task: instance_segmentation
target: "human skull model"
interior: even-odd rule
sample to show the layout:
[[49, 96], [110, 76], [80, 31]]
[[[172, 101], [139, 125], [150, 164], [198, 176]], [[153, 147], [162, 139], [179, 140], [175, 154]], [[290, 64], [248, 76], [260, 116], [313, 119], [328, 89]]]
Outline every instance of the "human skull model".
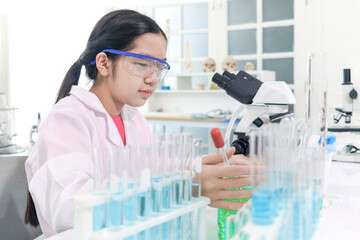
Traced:
[[203, 65], [203, 71], [206, 72], [215, 72], [216, 67], [216, 63], [215, 63], [214, 59], [210, 58], [208, 58], [204, 60]]
[[222, 63], [222, 67], [223, 71], [230, 71], [228, 72], [235, 71], [237, 67], [237, 65], [236, 60], [232, 57], [231, 56], [227, 56]]
[[255, 68], [254, 64], [251, 62], [246, 62], [245, 65], [245, 71], [253, 71]]

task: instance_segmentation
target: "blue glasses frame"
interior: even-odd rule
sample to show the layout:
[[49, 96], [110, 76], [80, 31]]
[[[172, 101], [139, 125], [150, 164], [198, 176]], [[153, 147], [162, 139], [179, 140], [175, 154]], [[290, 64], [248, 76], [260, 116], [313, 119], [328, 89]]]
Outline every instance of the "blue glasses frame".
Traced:
[[[120, 55], [136, 57], [142, 59], [140, 58], [145, 58], [155, 60], [166, 65], [168, 68], [169, 71], [170, 69], [170, 65], [165, 61], [164, 60], [149, 56], [145, 55], [139, 54], [128, 52], [112, 49], [105, 49], [100, 52], [106, 52], [115, 54]], [[94, 60], [89, 63], [92, 65], [94, 65], [96, 62], [96, 60]]]

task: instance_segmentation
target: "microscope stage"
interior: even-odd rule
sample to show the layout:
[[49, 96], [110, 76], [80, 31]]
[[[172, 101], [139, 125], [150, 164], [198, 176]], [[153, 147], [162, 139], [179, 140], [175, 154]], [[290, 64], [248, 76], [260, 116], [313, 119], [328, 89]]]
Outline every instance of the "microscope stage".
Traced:
[[331, 132], [360, 132], [360, 126], [358, 125], [356, 126], [333, 126], [328, 128], [328, 131]]

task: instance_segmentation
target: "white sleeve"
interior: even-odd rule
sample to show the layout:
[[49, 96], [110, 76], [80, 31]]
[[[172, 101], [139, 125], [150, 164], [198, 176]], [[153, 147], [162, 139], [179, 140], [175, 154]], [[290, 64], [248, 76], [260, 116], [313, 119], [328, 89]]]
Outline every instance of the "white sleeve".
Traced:
[[37, 212], [43, 219], [53, 232], [59, 233], [73, 228], [74, 211], [75, 205], [74, 198], [76, 194], [90, 192], [93, 190], [93, 171], [94, 167], [92, 159], [92, 153], [93, 143], [92, 143], [89, 129], [86, 123], [70, 113], [62, 112], [55, 114], [49, 115], [48, 119], [44, 122], [40, 130], [40, 135], [38, 141], [38, 154], [37, 158], [40, 168], [36, 171], [29, 184], [29, 189], [33, 197]]

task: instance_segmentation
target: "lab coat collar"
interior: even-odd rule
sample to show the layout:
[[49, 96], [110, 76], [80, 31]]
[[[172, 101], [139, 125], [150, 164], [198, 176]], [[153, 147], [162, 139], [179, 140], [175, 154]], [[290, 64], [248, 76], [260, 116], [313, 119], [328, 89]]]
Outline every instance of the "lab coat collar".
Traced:
[[[115, 144], [119, 146], [123, 146], [124, 145], [119, 134], [115, 124], [107, 111], [106, 111], [101, 102], [95, 94], [89, 91], [78, 86], [74, 85], [71, 90], [70, 94], [76, 97], [83, 103], [87, 106], [95, 111], [103, 113], [106, 116], [108, 128], [108, 135], [111, 141]], [[135, 109], [129, 106], [125, 105], [124, 106], [121, 112], [121, 116], [123, 120], [124, 124], [125, 132], [125, 136], [128, 143], [133, 141], [131, 132], [133, 131], [133, 121], [135, 114]]]
[[[78, 99], [89, 107], [96, 111], [105, 113], [105, 114], [109, 115], [103, 106], [101, 102], [95, 94], [85, 89], [75, 85], [73, 85], [71, 89], [70, 94], [76, 96]], [[126, 105], [125, 104], [121, 112], [121, 116], [123, 120], [132, 121], [136, 110]]]
[[70, 95], [73, 95], [79, 99], [79, 100], [90, 108], [96, 111], [100, 112], [107, 113], [101, 102], [95, 94], [87, 90], [75, 85], [73, 85], [70, 91]]

